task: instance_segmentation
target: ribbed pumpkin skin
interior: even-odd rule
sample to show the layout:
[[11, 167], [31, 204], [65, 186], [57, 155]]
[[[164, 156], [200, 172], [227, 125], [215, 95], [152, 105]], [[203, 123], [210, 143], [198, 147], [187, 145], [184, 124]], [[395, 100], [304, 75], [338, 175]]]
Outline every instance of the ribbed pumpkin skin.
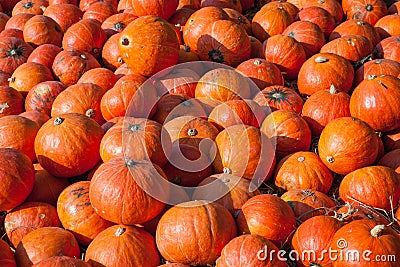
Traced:
[[391, 75], [397, 77], [400, 75], [400, 62], [395, 61], [390, 59], [374, 59], [376, 60], [372, 60], [365, 63], [356, 71], [355, 76], [354, 83], [356, 86], [361, 83], [362, 80], [366, 79], [371, 75], [381, 76], [382, 75]]
[[265, 88], [252, 99], [260, 105], [260, 106], [264, 108], [265, 114], [267, 114], [271, 111], [280, 110], [286, 110], [295, 112], [300, 115], [304, 102], [300, 95], [294, 90], [288, 87], [281, 85], [272, 85], [274, 86], [269, 86]]
[[[276, 256], [272, 258], [268, 257], [264, 260], [263, 260], [253, 256], [258, 254], [260, 251], [264, 251], [268, 254], [272, 251], [278, 251], [279, 249], [270, 241], [262, 237], [257, 235], [252, 235], [246, 234], [237, 237], [233, 239], [226, 245], [222, 251], [221, 256], [217, 259], [216, 263], [216, 267], [229, 267], [240, 266], [265, 267], [282, 267], [287, 266], [285, 262], [278, 259]], [[261, 256], [265, 256], [262, 253]]]
[[148, 16], [140, 17], [131, 23], [122, 31], [119, 42], [119, 47], [122, 58], [124, 61], [134, 73], [146, 76], [150, 76], [164, 69], [174, 65], [178, 62], [179, 52], [179, 41], [175, 31], [169, 23], [163, 19], [155, 16], [150, 15]]
[[[157, 227], [156, 234], [156, 240], [157, 246], [161, 254], [166, 260], [191, 265], [202, 265], [213, 264], [220, 254], [223, 248], [237, 233], [237, 229], [233, 218], [229, 211], [221, 205], [216, 203], [210, 203], [206, 201], [190, 201], [175, 206], [168, 210], [161, 218]], [[187, 230], [181, 231], [182, 227]]]
[[28, 267], [50, 257], [62, 255], [71, 257], [80, 258], [80, 249], [76, 240], [72, 233], [61, 228], [55, 227], [42, 227], [31, 232], [22, 239], [16, 249], [15, 258], [19, 267]]
[[396, 61], [400, 63], [400, 54], [399, 50], [400, 44], [400, 37], [396, 36], [392, 36], [384, 39], [375, 47], [375, 51], [374, 51], [377, 57], [378, 58], [391, 59]]
[[28, 20], [34, 16], [33, 14], [23, 13], [10, 17], [5, 26], [5, 29], [13, 29], [20, 30], [22, 35], [21, 41], [22, 39], [23, 41], [23, 36], [22, 32], [25, 24]]
[[[393, 203], [398, 203], [400, 196], [400, 188], [399, 190], [400, 179], [399, 175], [391, 168], [382, 166], [369, 166], [354, 171], [345, 176], [340, 185], [339, 190], [339, 194], [342, 200], [352, 203], [356, 200], [360, 201], [363, 203], [372, 207], [388, 210], [392, 208]], [[374, 190], [370, 191], [373, 186]]]
[[364, 36], [372, 42], [373, 46], [377, 45], [381, 39], [381, 38], [376, 28], [375, 28], [370, 24], [361, 20], [353, 19], [344, 22], [339, 25], [334, 29], [330, 35], [329, 40], [331, 40], [339, 38], [347, 35], [356, 34]]
[[63, 36], [63, 32], [58, 23], [51, 18], [43, 15], [36, 15], [31, 18], [25, 23], [23, 31], [24, 39], [27, 43], [35, 47], [45, 44], [53, 44], [57, 46], [61, 46]]
[[15, 262], [14, 256], [9, 246], [5, 241], [1, 240], [0, 241], [0, 265], [4, 267], [17, 267], [16, 263]]
[[177, 8], [178, 6], [179, 1], [177, 0], [165, 0], [161, 1], [155, 0], [130, 0], [130, 1], [132, 8], [133, 13], [137, 15], [137, 16], [141, 16], [152, 15], [160, 17], [166, 20], [168, 20], [173, 14]]
[[91, 267], [91, 265], [79, 259], [74, 258], [66, 256], [56, 256], [43, 260], [38, 263], [33, 265], [32, 267]]
[[110, 16], [105, 20], [104, 21], [101, 26], [102, 28], [109, 37], [117, 33], [123, 32], [123, 28], [124, 30], [128, 24], [137, 18], [138, 17], [133, 14], [127, 13], [118, 13], [111, 16]]
[[347, 17], [353, 19], [360, 19], [374, 26], [378, 20], [382, 17], [387, 15], [388, 13], [387, 7], [385, 2], [381, 0], [352, 0], [348, 8], [347, 13]]
[[94, 19], [101, 23], [101, 24], [109, 17], [116, 14], [117, 12], [116, 8], [111, 5], [111, 4], [104, 2], [96, 2], [89, 6], [87, 10], [83, 13], [82, 19]]
[[342, 8], [339, 2], [338, 1], [328, 0], [322, 0], [324, 1], [316, 0], [310, 0], [305, 2], [303, 6], [303, 9], [310, 7], [320, 7], [324, 9], [330, 13], [335, 19], [336, 23], [340, 23], [342, 21], [344, 13]]
[[[394, 129], [400, 127], [400, 80], [393, 76], [386, 75], [382, 76], [371, 76], [364, 80], [355, 88], [350, 100], [350, 112], [352, 116], [364, 121], [370, 125], [375, 131], [379, 131], [386, 132]], [[373, 104], [369, 102], [369, 99], [374, 99]]]
[[58, 215], [64, 228], [72, 232], [80, 244], [85, 245], [89, 245], [92, 240], [102, 231], [113, 225], [113, 223], [105, 220], [98, 215], [93, 208], [89, 199], [89, 189], [90, 181], [81, 181], [73, 184], [64, 189], [60, 195], [57, 202], [57, 209]]
[[89, 246], [86, 252], [85, 259], [91, 266], [96, 267], [106, 266], [113, 267], [127, 266], [148, 267], [156, 267], [160, 264], [161, 260], [156, 248], [154, 237], [141, 228], [135, 226], [115, 225], [101, 232], [92, 242]]
[[51, 112], [52, 105], [55, 99], [62, 91], [66, 89], [66, 86], [62, 83], [58, 81], [47, 81], [38, 84], [31, 88], [26, 97], [25, 102], [25, 108], [27, 111], [32, 110], [36, 110], [44, 113], [50, 116]]
[[43, 65], [49, 68], [50, 70], [52, 67], [52, 65], [57, 54], [62, 51], [60, 47], [53, 44], [44, 44], [35, 48], [29, 56], [27, 60], [27, 62], [35, 62]]
[[338, 118], [328, 123], [322, 132], [318, 144], [318, 148], [319, 154], [322, 160], [327, 167], [334, 172], [341, 174], [347, 174], [355, 170], [373, 164], [378, 154], [379, 145], [377, 136], [372, 128], [362, 121], [351, 117], [344, 117], [342, 118]]
[[118, 80], [118, 78], [111, 70], [104, 68], [95, 68], [85, 72], [80, 78], [77, 83], [93, 83], [101, 87], [103, 90], [105, 92], [112, 88]]
[[71, 177], [83, 174], [93, 168], [100, 159], [99, 150], [101, 139], [104, 134], [101, 126], [92, 119], [80, 114], [72, 113], [59, 116], [61, 117], [52, 118], [41, 127], [35, 140], [35, 150], [39, 162], [46, 171], [55, 176], [62, 177]]
[[81, 19], [82, 19], [83, 12], [75, 5], [66, 3], [61, 3], [57, 4], [50, 5], [46, 9], [43, 14], [44, 15], [51, 18], [58, 23], [58, 24], [63, 32], [64, 32], [71, 26], [77, 22]]
[[16, 248], [18, 244], [23, 238], [25, 236], [36, 229], [43, 227], [60, 227], [61, 225], [60, 221], [58, 217], [56, 208], [50, 204], [38, 202], [26, 202], [21, 205], [17, 207], [7, 214], [4, 223], [7, 236], [11, 243]]
[[328, 37], [334, 28], [335, 26], [335, 19], [329, 12], [322, 8], [317, 6], [310, 6], [299, 11], [298, 15], [295, 17], [301, 21], [308, 21], [318, 25], [323, 32], [326, 38], [327, 37]]
[[389, 15], [385, 16], [378, 20], [375, 26], [377, 30], [377, 31], [382, 39], [392, 36], [399, 36], [400, 34], [400, 30], [397, 26], [400, 21], [400, 15], [396, 14], [392, 14], [394, 15]]

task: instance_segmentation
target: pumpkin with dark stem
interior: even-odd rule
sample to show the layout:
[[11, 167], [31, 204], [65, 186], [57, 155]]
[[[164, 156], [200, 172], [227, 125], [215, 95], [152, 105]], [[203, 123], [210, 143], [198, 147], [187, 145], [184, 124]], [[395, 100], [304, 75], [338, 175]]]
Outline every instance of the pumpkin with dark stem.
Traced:
[[108, 39], [105, 43], [102, 50], [102, 60], [105, 67], [113, 71], [114, 71], [124, 63], [120, 53], [118, 45], [120, 36], [120, 33], [116, 33], [111, 36]]
[[246, 31], [248, 35], [250, 35], [252, 34], [251, 27], [251, 23], [243, 14], [238, 11], [234, 9], [230, 8], [223, 8], [223, 9], [228, 15], [230, 19], [231, 20], [240, 26]]
[[123, 28], [124, 30], [128, 24], [137, 18], [138, 17], [134, 15], [129, 13], [118, 13], [111, 16], [110, 16], [105, 20], [103, 22], [101, 26], [104, 30], [107, 35], [107, 36], [111, 36], [117, 33], [123, 32]]
[[348, 18], [353, 19], [359, 19], [369, 23], [374, 26], [379, 19], [387, 15], [388, 11], [386, 3], [382, 0], [351, 0], [349, 6], [347, 10], [345, 10]]
[[41, 15], [49, 4], [47, 0], [22, 0], [15, 4], [15, 5], [12, 10], [12, 16], [14, 16], [21, 13], [26, 13], [36, 15]]
[[76, 5], [64, 3], [60, 3], [59, 4], [55, 4], [49, 5], [46, 9], [43, 14], [44, 15], [51, 18], [58, 23], [59, 27], [61, 28], [62, 32], [64, 32], [71, 26], [76, 23], [81, 19], [82, 19], [83, 13]]
[[260, 105], [260, 106], [264, 108], [264, 112], [268, 115], [271, 111], [280, 110], [286, 110], [295, 112], [300, 115], [304, 102], [300, 95], [294, 90], [288, 87], [281, 85], [272, 85], [274, 86], [269, 86], [265, 88], [252, 99]]

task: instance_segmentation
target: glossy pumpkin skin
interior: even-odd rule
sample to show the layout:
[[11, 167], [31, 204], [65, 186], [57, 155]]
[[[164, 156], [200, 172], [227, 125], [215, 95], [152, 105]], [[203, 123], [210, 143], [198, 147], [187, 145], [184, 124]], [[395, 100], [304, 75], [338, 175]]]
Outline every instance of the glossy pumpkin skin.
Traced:
[[[374, 220], [366, 220], [359, 220], [348, 223], [339, 229], [334, 235], [330, 247], [336, 251], [341, 243], [338, 241], [345, 238], [347, 246], [341, 250], [345, 255], [349, 253], [348, 251], [363, 251], [367, 250], [371, 251], [368, 257], [370, 259], [374, 259], [378, 258], [377, 255], [393, 255], [397, 258], [400, 253], [400, 249], [399, 244], [400, 240], [398, 234], [390, 227], [382, 225], [379, 226]], [[333, 266], [340, 267], [349, 266], [350, 261], [345, 260], [341, 261], [337, 259], [333, 262]], [[360, 258], [359, 264], [366, 266], [370, 265], [370, 261], [361, 257]], [[386, 262], [385, 265], [389, 267], [396, 266], [397, 262]]]
[[[80, 249], [76, 240], [72, 233], [61, 228], [55, 227], [43, 227], [35, 230], [26, 235], [17, 246], [15, 254], [15, 258], [18, 266], [27, 267], [40, 262], [42, 260], [55, 256], [63, 255], [71, 257], [80, 258]], [[45, 237], [46, 242], [42, 242]]]
[[[256, 259], [258, 258], [253, 256], [258, 254], [261, 250], [268, 254], [272, 251], [278, 251], [279, 249], [270, 241], [260, 236], [256, 235], [245, 234], [237, 237], [233, 239], [226, 245], [222, 251], [221, 256], [217, 259], [216, 263], [216, 267], [230, 267], [243, 265], [247, 265], [255, 267], [270, 267], [274, 266], [279, 267], [283, 267], [287, 265], [284, 261], [280, 261], [276, 256], [272, 258], [268, 257], [265, 260], [261, 259]], [[265, 256], [262, 253], [261, 256]]]
[[250, 35], [252, 34], [251, 29], [251, 22], [240, 12], [234, 9], [230, 8], [223, 8], [223, 9], [228, 15], [230, 19], [230, 20], [234, 22], [240, 26], [246, 31], [248, 35]]
[[179, 52], [179, 41], [175, 31], [169, 23], [163, 19], [152, 15], [138, 18], [128, 25], [121, 34], [119, 42], [119, 47], [122, 58], [127, 65], [131, 68], [134, 73], [140, 74], [146, 76], [150, 76], [164, 69], [174, 65], [178, 62]]
[[364, 36], [372, 42], [373, 46], [376, 46], [379, 42], [381, 38], [376, 28], [375, 28], [370, 24], [362, 20], [352, 19], [344, 22], [337, 26], [332, 32], [329, 37], [329, 40], [337, 39], [338, 38], [349, 35], [356, 34]]
[[299, 72], [298, 79], [298, 89], [301, 94], [310, 95], [321, 90], [327, 90], [333, 85], [340, 91], [348, 92], [352, 87], [354, 76], [354, 69], [349, 61], [341, 56], [329, 53], [319, 53], [308, 59], [302, 66]]
[[38, 202], [26, 202], [21, 205], [17, 207], [7, 214], [5, 218], [4, 224], [6, 233], [8, 238], [14, 247], [16, 248], [18, 244], [23, 238], [25, 236], [36, 229], [43, 227], [60, 227], [61, 225], [57, 212], [56, 208], [50, 204]]
[[99, 149], [101, 140], [104, 134], [101, 126], [92, 119], [80, 114], [71, 113], [69, 114], [64, 114], [59, 117], [52, 118], [41, 127], [35, 139], [35, 150], [39, 162], [43, 168], [51, 174], [58, 177], [71, 177], [83, 174], [91, 169], [100, 160]]
[[284, 190], [305, 189], [317, 190], [323, 193], [328, 193], [333, 181], [332, 174], [317, 155], [312, 152], [296, 152], [282, 159], [277, 166], [275, 172], [275, 185]]
[[101, 87], [103, 90], [105, 92], [112, 88], [118, 80], [118, 78], [111, 70], [104, 68], [95, 68], [85, 72], [80, 78], [77, 83], [79, 84], [82, 83], [92, 83], [97, 85]]
[[66, 87], [65, 85], [58, 81], [47, 81], [40, 83], [31, 88], [26, 97], [25, 104], [25, 108], [27, 111], [34, 110], [45, 113], [50, 116], [51, 112], [52, 105], [55, 99]]
[[34, 50], [31, 46], [22, 40], [18, 38], [12, 37], [5, 37], [0, 39], [0, 70], [8, 74], [12, 75], [17, 67], [26, 62], [30, 54]]
[[[102, 164], [93, 175], [89, 190], [89, 197], [96, 212], [105, 219], [115, 223], [122, 223], [127, 225], [138, 224], [148, 221], [158, 215], [164, 207], [165, 204], [147, 194], [145, 190], [157, 190], [163, 197], [167, 197], [169, 193], [168, 187], [164, 186], [166, 177], [163, 171], [157, 165], [153, 165], [150, 161], [142, 160], [134, 160], [122, 157], [118, 157], [110, 160]], [[116, 202], [113, 196], [119, 195], [121, 201]], [[107, 195], [102, 195], [105, 189], [111, 193]], [[129, 192], [136, 192], [134, 195]], [[152, 178], [149, 180], [145, 179]]]
[[44, 44], [35, 48], [29, 56], [27, 60], [27, 62], [35, 62], [43, 65], [51, 69], [56, 55], [62, 51], [60, 47], [53, 44]]
[[318, 144], [318, 149], [320, 157], [327, 167], [334, 172], [341, 174], [347, 174], [355, 170], [372, 164], [375, 160], [377, 156], [379, 147], [377, 136], [372, 128], [362, 121], [361, 120], [349, 117], [344, 117], [342, 118], [338, 118], [328, 123], [322, 132]]
[[50, 118], [47, 114], [34, 110], [30, 110], [32, 111], [27, 111], [19, 114], [19, 116], [27, 118], [38, 124], [39, 127], [41, 127], [44, 123], [50, 119]]
[[105, 19], [102, 24], [101, 26], [102, 28], [109, 37], [117, 33], [123, 32], [123, 28], [124, 30], [128, 24], [137, 18], [138, 17], [134, 15], [129, 13], [118, 13], [113, 15], [112, 15]]
[[79, 181], [65, 188], [58, 198], [57, 205], [57, 213], [64, 228], [72, 232], [79, 243], [85, 246], [89, 245], [98, 234], [102, 231], [113, 225], [113, 223], [105, 220], [97, 214], [91, 205], [89, 198], [89, 191], [90, 181]]
[[152, 15], [157, 16], [166, 20], [168, 20], [173, 14], [176, 10], [178, 6], [178, 0], [169, 0], [157, 1], [153, 0], [149, 1], [137, 0], [130, 0], [131, 4], [133, 13], [140, 17], [141, 16]]
[[[161, 254], [166, 260], [191, 265], [200, 265], [213, 264], [220, 254], [223, 248], [230, 240], [236, 236], [237, 229], [233, 217], [226, 208], [216, 203], [210, 203], [206, 201], [190, 201], [175, 206], [168, 210], [161, 218], [157, 227], [156, 234], [156, 244]], [[180, 231], [182, 226], [186, 229], [184, 232]]]
[[400, 62], [397, 62], [393, 60], [387, 59], [377, 59], [366, 62], [355, 72], [355, 77], [354, 84], [357, 85], [363, 80], [366, 79], [371, 75], [381, 76], [382, 75], [391, 75], [397, 77], [400, 75]]
[[315, 136], [319, 136], [326, 125], [331, 121], [337, 118], [350, 116], [350, 96], [346, 93], [337, 89], [333, 86], [328, 90], [320, 90], [314, 93], [306, 100], [302, 109], [302, 117], [305, 119], [309, 126], [314, 137]]
[[46, 8], [46, 9], [43, 14], [44, 15], [51, 18], [55, 21], [56, 21], [59, 26], [63, 32], [67, 32], [65, 31], [71, 26], [76, 23], [81, 19], [82, 19], [83, 13], [78, 7], [79, 6], [71, 4], [65, 3], [61, 3], [57, 4], [53, 4]]
[[241, 210], [236, 219], [238, 227], [239, 233], [249, 233], [259, 235], [271, 241], [280, 249], [286, 242], [290, 241], [291, 237], [294, 232], [296, 225], [296, 221], [294, 213], [290, 206], [285, 201], [274, 195], [266, 194], [262, 194], [253, 197], [250, 199], [243, 205]]
[[33, 166], [30, 159], [24, 153], [12, 148], [0, 148], [1, 154], [0, 168], [2, 175], [2, 183], [0, 189], [2, 196], [0, 199], [0, 210], [7, 211], [23, 203], [26, 198], [27, 198], [33, 187], [35, 176]]
[[[362, 168], [361, 168], [352, 172], [345, 176], [340, 185], [339, 190], [339, 194], [342, 200], [352, 203], [359, 201], [370, 206], [386, 210], [390, 210], [393, 204], [391, 203], [397, 203], [400, 197], [400, 192], [399, 188], [400, 178], [394, 170], [388, 167], [380, 166], [371, 166]], [[374, 191], [371, 191], [371, 187], [373, 187]], [[368, 198], [364, 197], [368, 194]], [[393, 202], [391, 202], [389, 198], [391, 198]]]
[[[335, 218], [328, 216], [321, 215], [312, 218], [302, 223], [297, 229], [293, 236], [292, 243], [292, 248], [298, 252], [300, 256], [307, 251], [311, 251], [315, 252], [317, 259], [313, 260], [311, 256], [310, 260], [308, 257], [300, 257], [300, 260], [296, 263], [300, 266], [309, 266], [312, 264], [318, 264], [321, 266], [330, 266], [331, 260], [329, 257], [323, 257], [321, 260], [320, 256], [330, 245], [332, 241], [334, 235], [343, 225], [343, 223]], [[310, 229], [314, 229], [311, 232]]]
[[285, 79], [292, 80], [296, 78], [302, 65], [306, 60], [306, 54], [302, 45], [293, 38], [285, 35], [276, 35], [267, 39], [264, 43], [262, 48], [265, 55], [266, 60], [276, 64], [281, 71]]
[[61, 46], [61, 42], [63, 37], [63, 32], [58, 23], [51, 18], [43, 15], [36, 15], [29, 19], [25, 24], [23, 30], [23, 34], [25, 42], [26, 42], [32, 46], [35, 47], [45, 44], [53, 44], [57, 46]]
[[52, 66], [53, 74], [57, 77], [59, 81], [68, 86], [75, 84], [83, 74], [88, 70], [101, 67], [98, 61], [89, 53], [83, 51], [75, 50], [63, 50], [55, 56], [54, 62]]
[[384, 39], [376, 46], [374, 52], [377, 58], [391, 59], [400, 63], [400, 55], [399, 51], [400, 43], [400, 37], [396, 36], [392, 36]]
[[50, 258], [43, 260], [38, 263], [33, 265], [32, 267], [91, 267], [91, 265], [79, 259], [66, 256], [55, 256]]
[[84, 115], [94, 120], [100, 124], [104, 123], [105, 121], [102, 115], [100, 107], [100, 103], [105, 91], [99, 86], [93, 83], [77, 83], [79, 84], [72, 85], [68, 87], [59, 94], [55, 99], [52, 106], [51, 113], [52, 117], [60, 116], [64, 114], [71, 113], [76, 113]]
[[8, 267], [17, 267], [16, 263], [15, 262], [14, 256], [10, 247], [5, 241], [1, 240], [0, 241], [0, 262], [1, 266]]
[[374, 26], [378, 20], [382, 17], [387, 15], [388, 13], [387, 7], [385, 2], [381, 0], [352, 0], [347, 10], [347, 17], [353, 19], [360, 19]]
[[311, 6], [309, 7], [301, 9], [295, 18], [301, 21], [308, 21], [318, 25], [323, 32], [326, 38], [327, 37], [331, 34], [331, 33], [335, 26], [335, 19], [329, 12], [322, 8], [317, 6]]
[[100, 146], [100, 155], [103, 161], [106, 162], [113, 158], [125, 156], [137, 160], [149, 160], [162, 167], [167, 161], [167, 157], [170, 151], [165, 151], [169, 145], [170, 139], [168, 135], [164, 130], [161, 124], [154, 121], [142, 118], [137, 118], [127, 117], [122, 121], [117, 123], [109, 129], [102, 139]]
[[12, 37], [23, 40], [23, 34], [22, 30], [14, 29], [7, 29], [0, 32], [0, 36], [1, 38], [8, 37]]
[[3, 117], [9, 115], [16, 115], [21, 113], [24, 109], [23, 105], [24, 101], [22, 94], [15, 89], [8, 86], [0, 86], [0, 117]]
[[105, 230], [98, 235], [89, 246], [86, 252], [85, 259], [91, 266], [108, 266], [112, 267], [123, 266], [156, 267], [160, 264], [161, 260], [156, 248], [154, 237], [141, 228], [135, 226], [115, 225]]
[[[400, 98], [400, 92], [398, 89], [400, 85], [400, 80], [394, 76], [386, 75], [381, 76], [370, 76], [365, 80], [364, 80], [355, 88], [350, 100], [350, 112], [352, 116], [360, 119], [366, 122], [375, 130], [385, 132], [392, 130], [400, 126], [400, 123], [398, 115], [400, 111], [400, 106], [399, 102]], [[369, 103], [370, 99], [375, 99], [374, 103]]]
[[295, 112], [300, 115], [303, 105], [304, 101], [298, 93], [294, 90], [288, 87], [281, 85], [272, 85], [274, 86], [269, 86], [265, 88], [252, 99], [258, 103], [262, 107], [263, 107], [266, 114], [270, 113], [271, 111], [280, 110], [286, 110]]

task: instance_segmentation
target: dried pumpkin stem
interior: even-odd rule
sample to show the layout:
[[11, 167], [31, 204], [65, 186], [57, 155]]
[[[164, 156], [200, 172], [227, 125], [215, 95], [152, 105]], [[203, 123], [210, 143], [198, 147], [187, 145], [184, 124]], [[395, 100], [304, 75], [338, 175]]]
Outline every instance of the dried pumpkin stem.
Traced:
[[370, 232], [373, 237], [377, 237], [381, 236], [383, 231], [386, 227], [385, 225], [376, 225]]
[[116, 236], [120, 236], [126, 232], [126, 228], [120, 227], [118, 227], [118, 228], [114, 235]]

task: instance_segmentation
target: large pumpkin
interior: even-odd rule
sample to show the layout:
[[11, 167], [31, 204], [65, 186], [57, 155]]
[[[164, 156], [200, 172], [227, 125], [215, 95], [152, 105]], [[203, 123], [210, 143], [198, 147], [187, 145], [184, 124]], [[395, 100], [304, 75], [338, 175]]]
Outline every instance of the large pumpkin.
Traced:
[[24, 41], [31, 45], [35, 47], [45, 44], [53, 44], [59, 46], [61, 46], [63, 36], [63, 32], [58, 23], [51, 18], [43, 15], [36, 15], [31, 18], [25, 23], [23, 31]]
[[85, 259], [91, 266], [106, 266], [113, 267], [126, 266], [149, 267], [157, 267], [161, 261], [155, 243], [154, 237], [141, 228], [135, 226], [115, 225], [101, 232], [91, 243], [86, 250]]
[[334, 172], [341, 174], [347, 174], [355, 170], [373, 164], [378, 154], [379, 145], [378, 138], [373, 129], [361, 120], [349, 117], [345, 117], [341, 118], [338, 118], [328, 123], [322, 132], [318, 144], [319, 155], [326, 166]]
[[10, 247], [5, 241], [1, 240], [0, 241], [0, 262], [1, 266], [6, 267], [17, 267], [17, 265], [16, 265], [13, 253]]
[[372, 42], [373, 46], [375, 46], [379, 43], [380, 39], [381, 39], [377, 30], [370, 24], [364, 21], [355, 19], [351, 19], [344, 22], [340, 24], [334, 29], [330, 35], [329, 39], [331, 40], [339, 38], [347, 35], [356, 34], [361, 35], [367, 38]]
[[387, 7], [385, 2], [381, 0], [351, 0], [348, 7], [346, 11], [348, 19], [359, 19], [367, 22], [372, 25], [375, 25], [378, 20], [382, 17], [386, 16], [388, 13]]
[[382, 75], [391, 75], [397, 77], [400, 75], [400, 62], [395, 61], [390, 59], [384, 59], [380, 58], [382, 59], [377, 59], [369, 61], [363, 64], [355, 73], [354, 85], [356, 86], [371, 75], [381, 76]]
[[43, 13], [45, 9], [48, 5], [48, 1], [44, 0], [22, 0], [15, 4], [15, 5], [12, 10], [12, 16], [14, 16], [20, 13], [27, 13], [35, 15]]
[[166, 68], [176, 64], [178, 62], [179, 52], [179, 41], [175, 31], [169, 23], [163, 19], [152, 15], [151, 15], [138, 18], [128, 25], [122, 32], [119, 41], [119, 49], [121, 53], [121, 56], [124, 61], [134, 73], [140, 74], [146, 76], [150, 76]]
[[318, 25], [323, 32], [326, 38], [327, 37], [328, 37], [334, 28], [335, 26], [335, 19], [328, 11], [321, 7], [317, 6], [311, 6], [309, 7], [301, 9], [295, 18], [301, 21], [308, 21]]
[[72, 113], [49, 119], [40, 129], [35, 140], [35, 151], [39, 162], [44, 169], [54, 176], [65, 177], [70, 177], [80, 175], [90, 170], [100, 159], [99, 150], [101, 139], [104, 134], [101, 126], [92, 119], [80, 114]]
[[105, 220], [97, 214], [93, 208], [89, 199], [89, 189], [90, 181], [81, 181], [73, 184], [64, 189], [62, 193], [59, 196], [57, 203], [57, 213], [64, 228], [72, 232], [80, 244], [85, 245], [89, 245], [100, 232], [113, 225], [113, 223]]
[[[157, 246], [162, 256], [169, 261], [192, 265], [202, 265], [213, 264], [220, 255], [223, 248], [230, 240], [236, 236], [237, 230], [234, 219], [227, 209], [221, 205], [216, 203], [210, 203], [206, 201], [190, 201], [175, 206], [168, 210], [161, 218], [158, 224], [156, 232], [156, 240]], [[185, 231], [180, 230], [185, 228]]]
[[57, 3], [59, 4], [55, 4], [49, 5], [44, 12], [43, 15], [51, 18], [58, 23], [59, 26], [64, 33], [70, 26], [71, 26], [76, 23], [81, 19], [82, 19], [83, 13], [78, 7], [78, 6], [72, 4], [66, 3]]

